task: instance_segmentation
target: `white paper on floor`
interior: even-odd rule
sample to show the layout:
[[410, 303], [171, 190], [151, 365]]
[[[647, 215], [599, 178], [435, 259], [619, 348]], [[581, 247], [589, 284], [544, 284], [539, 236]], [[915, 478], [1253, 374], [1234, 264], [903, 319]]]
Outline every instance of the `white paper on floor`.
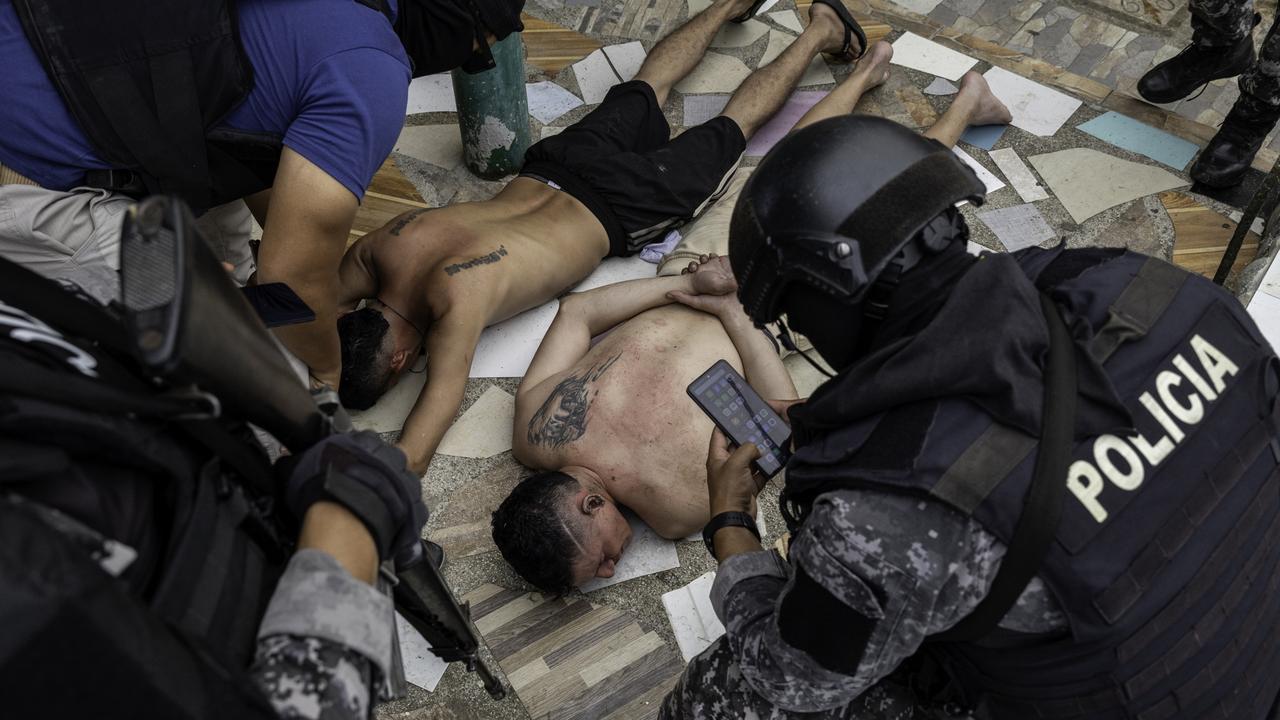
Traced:
[[489, 458], [512, 448], [512, 429], [514, 422], [515, 398], [497, 386], [490, 386], [452, 425], [441, 440], [437, 452], [448, 456], [474, 458]]
[[767, 12], [781, 1], [779, 0], [765, 0], [756, 11], [756, 15], [762, 14]]
[[768, 30], [768, 26], [756, 19], [750, 19], [743, 23], [728, 23], [724, 25], [710, 43], [711, 47], [722, 48], [738, 48], [750, 45], [760, 39]]
[[721, 114], [731, 95], [723, 94], [715, 94], [711, 95], [683, 95], [683, 117], [682, 124], [686, 127], [691, 127], [703, 123]]
[[976, 59], [907, 31], [893, 43], [894, 52], [890, 63], [933, 74], [951, 81], [956, 81], [977, 63]]
[[445, 169], [451, 170], [459, 166], [463, 161], [463, 148], [459, 126], [455, 124], [404, 127], [393, 149], [394, 152], [401, 153]]
[[1012, 125], [1043, 138], [1054, 135], [1081, 105], [1082, 101], [998, 67], [992, 67], [984, 75], [994, 95], [1007, 106], [1013, 116]]
[[1030, 203], [982, 212], [978, 212], [978, 217], [988, 226], [1009, 252], [1015, 252], [1022, 249], [1039, 245], [1043, 242], [1054, 239], [1057, 235], [1035, 206]]
[[414, 79], [409, 86], [406, 114], [412, 114], [430, 112], [456, 112], [456, 103], [451, 76], [448, 72], [425, 76]]
[[944, 96], [955, 94], [958, 92], [958, 87], [943, 78], [934, 78], [931, 84], [923, 88], [922, 92], [927, 95]]
[[603, 50], [622, 83], [633, 79], [638, 72], [646, 57], [646, 53], [640, 40], [604, 47]]
[[449, 664], [431, 652], [430, 645], [413, 626], [397, 612], [395, 616], [400, 651], [406, 680], [414, 685], [430, 692], [435, 690]]
[[633, 531], [632, 539], [616, 566], [614, 575], [609, 578], [595, 578], [580, 587], [582, 592], [587, 593], [640, 577], [675, 568], [680, 566], [675, 543], [660, 536], [631, 511], [623, 509], [623, 513]]
[[968, 166], [973, 169], [986, 188], [988, 195], [1004, 187], [1005, 183], [1000, 180], [997, 176], [975, 160], [972, 156], [958, 147], [953, 147], [952, 151], [956, 155]]
[[805, 72], [797, 84], [800, 87], [806, 87], [816, 85], [834, 84], [835, 79], [830, 68], [824, 60], [822, 56], [819, 55], [813, 58]]
[[1032, 172], [1025, 164], [1013, 148], [1004, 148], [990, 151], [988, 154], [1023, 201], [1028, 203], [1049, 198], [1048, 194], [1040, 184]]
[[779, 25], [798, 33], [803, 32], [803, 24], [797, 12], [790, 10], [786, 10], [768, 13], [768, 18]]
[[1274, 257], [1264, 275], [1259, 288], [1262, 292], [1255, 292], [1249, 302], [1247, 310], [1257, 324], [1265, 339], [1274, 347], [1280, 346], [1280, 263], [1275, 262]]
[[540, 122], [544, 124], [550, 123], [571, 110], [582, 105], [583, 101], [571, 92], [550, 81], [526, 84], [529, 113]]
[[588, 104], [596, 104], [601, 102], [611, 87], [619, 83], [620, 81], [612, 66], [602, 50], [597, 49], [583, 59], [573, 64], [572, 68], [578, 83], [582, 99]]
[[698, 66], [674, 88], [684, 94], [731, 92], [750, 74], [751, 70], [737, 58], [708, 51]]
[[1125, 160], [1089, 148], [1077, 148], [1029, 157], [1031, 163], [1076, 223], [1081, 223], [1102, 211], [1129, 201], [1163, 191], [1186, 186], [1187, 182], [1163, 169]]
[[[557, 311], [559, 301], [553, 300], [486, 329], [482, 334], [474, 356], [470, 377], [522, 377]], [[655, 267], [636, 256], [625, 258], [611, 258], [604, 260], [598, 268], [572, 291], [580, 292], [616, 282], [655, 276]]]
[[757, 68], [763, 67], [777, 58], [796, 38], [791, 35], [781, 31], [771, 29], [765, 51], [760, 59], [757, 63]]
[[711, 590], [716, 574], [714, 570], [700, 576], [689, 584], [663, 594], [662, 600], [683, 658], [687, 662], [707, 648], [725, 633], [725, 628], [715, 614], [710, 597]]

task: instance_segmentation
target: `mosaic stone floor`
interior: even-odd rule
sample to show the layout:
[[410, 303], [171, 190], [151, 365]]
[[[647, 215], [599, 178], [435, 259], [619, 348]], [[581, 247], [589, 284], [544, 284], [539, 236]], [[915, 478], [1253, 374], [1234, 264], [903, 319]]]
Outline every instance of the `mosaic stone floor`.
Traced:
[[[926, 15], [937, 23], [1045, 61], [1135, 97], [1137, 80], [1152, 66], [1178, 53], [1190, 40], [1189, 14], [1184, 0], [940, 0], [893, 0], [898, 6]], [[1172, 112], [1205, 125], [1218, 127], [1239, 95], [1235, 79], [1214, 81], [1198, 95], [1165, 107]], [[1265, 17], [1254, 33], [1259, 44], [1275, 13], [1274, 3], [1256, 7]], [[1273, 133], [1268, 140], [1269, 148], [1280, 149], [1280, 133]]]

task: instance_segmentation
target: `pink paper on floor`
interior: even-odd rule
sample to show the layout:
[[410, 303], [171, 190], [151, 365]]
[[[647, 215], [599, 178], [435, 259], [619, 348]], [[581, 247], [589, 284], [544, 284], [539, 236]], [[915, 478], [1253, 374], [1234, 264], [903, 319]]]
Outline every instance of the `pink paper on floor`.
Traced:
[[803, 115], [829, 93], [826, 91], [798, 91], [793, 93], [779, 112], [754, 134], [747, 144], [746, 156], [763, 156], [783, 137], [787, 134]]

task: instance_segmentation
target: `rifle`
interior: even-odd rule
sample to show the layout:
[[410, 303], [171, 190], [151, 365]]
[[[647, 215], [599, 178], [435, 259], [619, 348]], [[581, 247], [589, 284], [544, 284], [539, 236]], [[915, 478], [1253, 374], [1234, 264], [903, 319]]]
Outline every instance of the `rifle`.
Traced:
[[[158, 196], [141, 201], [126, 214], [122, 235], [120, 269], [126, 332], [134, 355], [156, 378], [173, 387], [190, 387], [215, 398], [222, 411], [253, 423], [279, 440], [291, 453], [300, 454], [335, 431], [345, 430], [341, 409], [331, 392], [319, 399], [331, 409], [326, 413], [300, 381], [253, 309], [199, 235], [189, 208], [177, 198]], [[446, 662], [462, 662], [468, 671], [477, 673], [493, 699], [505, 698], [507, 687], [479, 654], [479, 639], [466, 604], [460, 604], [420, 544], [416, 559], [394, 568], [385, 562], [382, 575], [392, 580], [395, 607], [432, 646], [432, 652]], [[406, 686], [397, 645], [390, 687], [394, 694], [402, 695]]]

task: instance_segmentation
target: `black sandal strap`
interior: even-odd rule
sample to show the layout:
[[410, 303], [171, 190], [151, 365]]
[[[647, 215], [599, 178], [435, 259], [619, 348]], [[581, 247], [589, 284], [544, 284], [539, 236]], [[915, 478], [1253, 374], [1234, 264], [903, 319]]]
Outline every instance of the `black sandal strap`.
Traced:
[[764, 4], [765, 0], [754, 0], [752, 6], [743, 14], [731, 19], [731, 22], [741, 24], [753, 18], [758, 11], [760, 7]]
[[860, 45], [860, 51], [852, 57], [853, 62], [859, 59], [867, 52], [867, 37], [861, 26], [840, 0], [813, 0], [813, 2], [826, 5], [836, 12], [845, 28], [844, 44], [842, 50], [842, 55], [848, 55], [852, 53], [851, 41], [852, 37], [856, 37]]

